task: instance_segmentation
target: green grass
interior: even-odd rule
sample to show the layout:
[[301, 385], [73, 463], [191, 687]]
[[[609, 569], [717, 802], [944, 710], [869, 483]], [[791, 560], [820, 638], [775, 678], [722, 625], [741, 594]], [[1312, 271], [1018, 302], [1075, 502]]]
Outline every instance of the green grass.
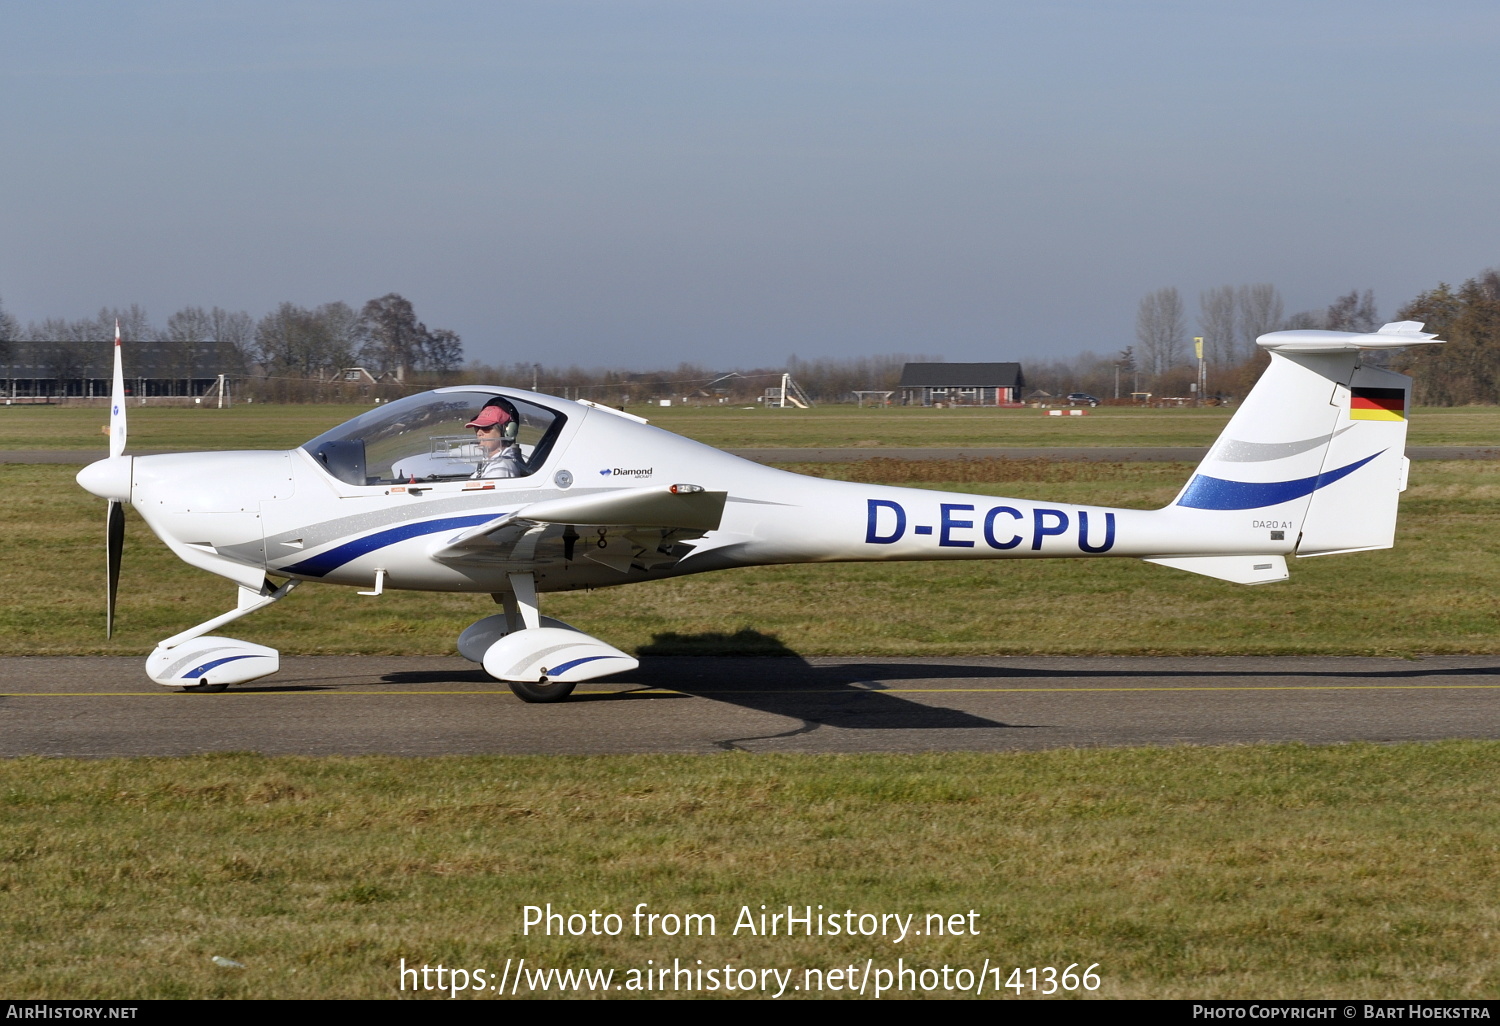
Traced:
[[[1035, 409], [923, 408], [862, 409], [846, 406], [823, 406], [808, 410], [673, 407], [632, 409], [657, 425], [719, 447], [906, 446], [1206, 446], [1212, 443], [1232, 415], [1233, 409], [1099, 407], [1080, 417], [1053, 417]], [[1422, 408], [1411, 412], [1408, 445], [1500, 445], [1500, 407]]]
[[[856, 963], [1024, 967], [1098, 962], [1103, 998], [1488, 998], [1500, 987], [1500, 924], [1493, 882], [1500, 867], [1493, 741], [1422, 745], [1269, 746], [944, 755], [361, 759], [269, 758], [247, 754], [172, 759], [0, 761], [0, 992], [12, 998], [393, 997], [398, 960], [499, 971], [508, 957], [543, 966], [619, 970], [674, 958], [735, 967], [820, 968]], [[1415, 463], [1395, 550], [1295, 562], [1290, 583], [1248, 589], [1126, 560], [838, 565], [751, 569], [543, 600], [546, 610], [627, 648], [698, 652], [713, 634], [808, 654], [1193, 653], [1413, 654], [1498, 651], [1494, 529], [1500, 463]], [[0, 466], [0, 652], [146, 654], [157, 640], [230, 607], [233, 587], [176, 561], [131, 513], [117, 638], [102, 640], [102, 503], [78, 489], [67, 466]], [[377, 600], [312, 586], [235, 626], [235, 634], [288, 652], [448, 653], [461, 627], [495, 608], [486, 598], [391, 592]], [[1055, 425], [1028, 411], [822, 411], [650, 412], [666, 426], [728, 445], [1020, 444]], [[864, 480], [1147, 508], [1169, 500], [1189, 466], [1013, 460], [929, 465], [882, 461], [795, 469]], [[981, 936], [908, 941], [728, 937], [738, 907], [765, 903], [921, 914], [978, 910]], [[357, 411], [314, 406], [132, 412], [132, 448], [291, 446]], [[642, 900], [658, 911], [716, 913], [719, 936], [688, 940], [521, 937], [521, 905], [627, 912]], [[0, 409], [0, 448], [99, 448], [100, 411]], [[1194, 411], [1162, 411], [1164, 418], [1080, 418], [1070, 424], [1123, 432], [1100, 443], [1205, 444], [1218, 427]], [[1500, 418], [1490, 409], [1421, 412], [1413, 444], [1489, 444]], [[975, 425], [1018, 427], [1008, 444], [978, 438]], [[244, 970], [215, 967], [215, 954], [244, 962]]]
[[[1492, 524], [1500, 494], [1500, 463], [1465, 461], [1415, 463], [1394, 550], [1293, 561], [1291, 581], [1252, 589], [1126, 559], [845, 564], [752, 568], [579, 594], [543, 596], [544, 611], [630, 650], [702, 652], [705, 636], [726, 636], [715, 651], [765, 651], [765, 635], [800, 655], [1158, 654], [1368, 654], [1485, 653], [1500, 650], [1500, 601], [1483, 583], [1500, 577]], [[80, 490], [66, 466], [0, 466], [6, 501], [0, 511], [0, 650], [8, 654], [147, 654], [160, 639], [232, 607], [233, 586], [182, 564], [130, 513], [116, 637], [103, 639], [103, 503]], [[365, 599], [349, 588], [310, 586], [235, 625], [235, 635], [293, 653], [449, 654], [462, 627], [494, 610], [488, 597], [396, 592]], [[957, 481], [923, 481], [935, 468], [896, 461], [802, 467], [823, 473], [981, 493], [1149, 508], [1167, 503], [1190, 471], [1186, 464], [1094, 464], [1068, 461], [1016, 460], [952, 465]]]
[[[659, 426], [719, 447], [928, 446], [1207, 446], [1218, 435], [1232, 411], [1220, 409], [1144, 409], [1101, 407], [1082, 417], [1049, 417], [1036, 410], [819, 407], [809, 410], [785, 410], [641, 406], [631, 409]], [[248, 405], [227, 410], [139, 406], [129, 409], [130, 451], [292, 448], [343, 421], [368, 410], [368, 406], [304, 404]], [[108, 441], [100, 430], [108, 419], [105, 407], [0, 407], [0, 449], [102, 449]], [[1414, 410], [1412, 415], [1409, 445], [1500, 445], [1500, 406]]]
[[[129, 452], [166, 450], [285, 449], [298, 446], [333, 426], [369, 410], [369, 406], [302, 404], [273, 405], [249, 404], [225, 410], [176, 407], [132, 407], [128, 408]], [[90, 406], [0, 406], [0, 449], [106, 449], [109, 440], [102, 429], [108, 424], [108, 409], [102, 405]]]
[[[10, 998], [396, 997], [398, 960], [499, 971], [510, 957], [538, 967], [627, 969], [665, 960], [785, 968], [910, 964], [978, 968], [1098, 963], [1101, 998], [1489, 998], [1500, 988], [1500, 843], [1495, 742], [1450, 742], [1430, 745], [1269, 746], [910, 756], [719, 756], [388, 758], [317, 759], [236, 755], [81, 762], [32, 758], [0, 762], [0, 990]], [[873, 938], [730, 936], [741, 904], [902, 913], [978, 913], [979, 937], [912, 937], [899, 945]], [[717, 935], [691, 939], [522, 936], [522, 905], [550, 903], [560, 910], [713, 912]], [[213, 955], [243, 962], [244, 970], [217, 968]]]

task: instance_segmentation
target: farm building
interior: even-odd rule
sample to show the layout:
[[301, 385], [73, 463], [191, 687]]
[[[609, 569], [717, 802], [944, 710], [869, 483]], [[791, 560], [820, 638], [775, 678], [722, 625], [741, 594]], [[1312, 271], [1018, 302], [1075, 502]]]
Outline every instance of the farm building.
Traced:
[[[0, 347], [0, 386], [4, 397], [82, 397], [109, 396], [113, 364], [113, 339], [92, 341], [11, 341]], [[242, 374], [241, 358], [231, 344], [215, 342], [188, 343], [150, 340], [129, 342], [126, 393], [139, 396], [179, 396], [202, 395], [215, 385], [219, 374]]]
[[993, 406], [1018, 403], [1025, 383], [1020, 363], [906, 363], [898, 387], [901, 405], [924, 406], [936, 405]]

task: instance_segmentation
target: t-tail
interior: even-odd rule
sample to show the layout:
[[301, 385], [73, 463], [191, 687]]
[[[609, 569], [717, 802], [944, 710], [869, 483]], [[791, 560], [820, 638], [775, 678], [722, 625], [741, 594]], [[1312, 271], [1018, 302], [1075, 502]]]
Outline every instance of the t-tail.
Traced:
[[1405, 487], [1409, 462], [1404, 452], [1411, 378], [1363, 363], [1363, 353], [1439, 341], [1416, 321], [1390, 322], [1374, 333], [1299, 330], [1272, 332], [1257, 339], [1272, 361], [1168, 511], [1185, 528], [1184, 537], [1242, 537], [1248, 527], [1262, 554], [1206, 551], [1200, 555], [1163, 554], [1148, 561], [1247, 584], [1281, 580], [1287, 576], [1284, 556], [1263, 554], [1265, 542], [1285, 542], [1284, 552], [1307, 557], [1393, 546], [1398, 496]]

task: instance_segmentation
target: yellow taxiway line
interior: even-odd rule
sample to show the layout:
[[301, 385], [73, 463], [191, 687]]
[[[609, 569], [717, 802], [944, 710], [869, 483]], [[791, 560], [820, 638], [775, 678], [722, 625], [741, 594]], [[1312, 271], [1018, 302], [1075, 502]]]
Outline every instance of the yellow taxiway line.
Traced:
[[[711, 697], [718, 695], [856, 694], [944, 694], [977, 693], [1007, 694], [1042, 693], [1199, 692], [1433, 690], [1500, 690], [1500, 685], [1468, 685], [1393, 684], [1388, 685], [1227, 686], [998, 688], [861, 688], [852, 686], [846, 689], [750, 689], [690, 691], [648, 687], [617, 691], [573, 691], [578, 695], [657, 695], [676, 694], [691, 697]], [[509, 689], [437, 691], [373, 691], [339, 690], [313, 685], [302, 691], [293, 685], [277, 690], [228, 690], [218, 695], [238, 694], [243, 696], [332, 695], [375, 697], [382, 696], [466, 695], [513, 695]], [[165, 690], [148, 692], [82, 692], [70, 693], [42, 692], [0, 693], [0, 698], [120, 697], [163, 697], [183, 692]]]

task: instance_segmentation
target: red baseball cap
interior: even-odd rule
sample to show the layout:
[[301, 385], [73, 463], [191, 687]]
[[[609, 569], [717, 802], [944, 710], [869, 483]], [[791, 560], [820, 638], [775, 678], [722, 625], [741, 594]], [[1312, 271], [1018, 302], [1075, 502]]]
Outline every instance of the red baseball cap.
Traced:
[[467, 428], [487, 427], [508, 424], [512, 418], [501, 406], [485, 406], [473, 420], [464, 425]]

